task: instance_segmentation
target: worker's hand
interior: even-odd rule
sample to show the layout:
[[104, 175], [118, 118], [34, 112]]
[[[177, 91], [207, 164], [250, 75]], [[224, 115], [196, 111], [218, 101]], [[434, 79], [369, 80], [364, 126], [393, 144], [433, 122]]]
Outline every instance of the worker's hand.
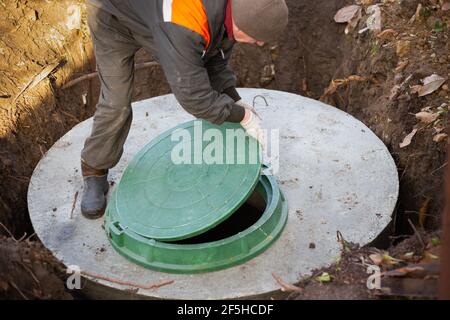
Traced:
[[261, 121], [262, 119], [260, 115], [259, 115], [254, 107], [246, 103], [241, 99], [242, 100], [237, 101], [236, 104], [246, 109], [247, 110], [253, 111], [253, 114], [254, 112]]
[[261, 118], [252, 107], [246, 104], [241, 100], [236, 103], [245, 108], [245, 114], [244, 118], [241, 122], [242, 127], [246, 130], [247, 133], [258, 141], [263, 149], [264, 151], [267, 146], [266, 137], [263, 130], [262, 125]]

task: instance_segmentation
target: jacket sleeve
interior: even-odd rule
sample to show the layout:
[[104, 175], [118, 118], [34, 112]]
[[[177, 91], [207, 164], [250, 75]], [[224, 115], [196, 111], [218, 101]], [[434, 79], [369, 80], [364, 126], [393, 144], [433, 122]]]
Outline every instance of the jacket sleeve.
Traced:
[[232, 46], [230, 46], [222, 51], [218, 51], [218, 53], [207, 61], [205, 65], [207, 69], [209, 78], [213, 89], [220, 93], [224, 93], [231, 97], [235, 101], [239, 101], [241, 98], [236, 90], [236, 77], [234, 73], [228, 63], [232, 52]]
[[235, 122], [241, 121], [245, 112], [243, 108], [235, 104], [235, 101], [229, 96], [214, 89], [209, 78], [208, 71], [202, 59], [204, 40], [200, 35], [184, 27], [168, 22], [162, 22], [154, 26], [153, 32], [157, 53], [157, 57], [169, 84], [177, 100], [185, 110], [198, 118], [203, 119], [215, 124], [220, 124], [226, 121]]

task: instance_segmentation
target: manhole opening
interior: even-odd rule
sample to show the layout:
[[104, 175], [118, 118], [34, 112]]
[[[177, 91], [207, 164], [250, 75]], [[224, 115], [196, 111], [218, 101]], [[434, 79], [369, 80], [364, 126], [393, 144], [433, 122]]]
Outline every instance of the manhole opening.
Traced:
[[237, 234], [245, 230], [255, 224], [262, 216], [266, 208], [266, 199], [261, 194], [262, 190], [255, 190], [248, 200], [235, 212], [226, 220], [210, 230], [200, 235], [190, 238], [170, 243], [177, 244], [199, 244], [212, 242], [228, 238]]

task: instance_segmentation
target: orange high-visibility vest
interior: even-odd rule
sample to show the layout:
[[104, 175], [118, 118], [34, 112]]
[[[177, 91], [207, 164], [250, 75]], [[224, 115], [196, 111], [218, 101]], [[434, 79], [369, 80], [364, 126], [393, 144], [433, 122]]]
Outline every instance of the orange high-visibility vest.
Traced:
[[164, 21], [180, 25], [202, 36], [206, 43], [206, 48], [210, 45], [211, 37], [208, 22], [208, 20], [205, 9], [201, 0], [163, 0], [163, 15]]

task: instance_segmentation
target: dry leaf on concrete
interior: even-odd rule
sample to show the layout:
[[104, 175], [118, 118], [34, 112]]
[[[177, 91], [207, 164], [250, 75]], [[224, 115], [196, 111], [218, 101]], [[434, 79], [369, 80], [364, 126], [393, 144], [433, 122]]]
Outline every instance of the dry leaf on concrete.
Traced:
[[413, 129], [411, 133], [409, 133], [399, 145], [400, 148], [403, 148], [409, 146], [411, 144], [412, 140], [417, 132], [418, 131], [417, 127], [416, 129]]

